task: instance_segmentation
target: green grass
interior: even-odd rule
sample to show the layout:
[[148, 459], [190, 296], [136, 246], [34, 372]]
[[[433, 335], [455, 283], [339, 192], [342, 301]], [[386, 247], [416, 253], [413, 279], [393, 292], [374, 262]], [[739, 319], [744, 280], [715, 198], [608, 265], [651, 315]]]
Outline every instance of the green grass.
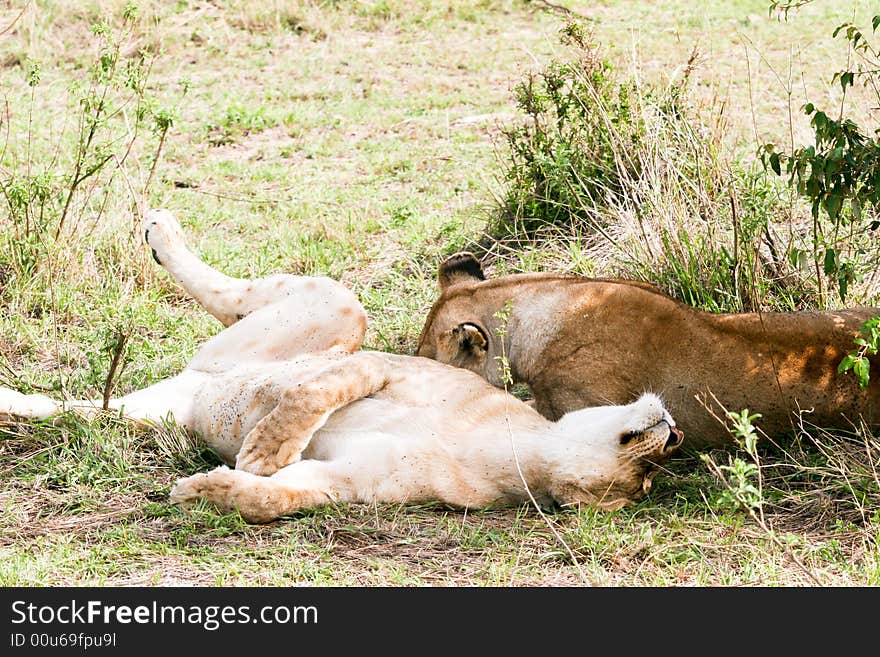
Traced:
[[[150, 205], [168, 207], [181, 220], [197, 253], [232, 276], [259, 276], [283, 271], [334, 276], [358, 292], [371, 317], [366, 346], [411, 354], [436, 289], [436, 268], [443, 255], [479, 239], [499, 191], [498, 128], [513, 117], [512, 86], [555, 54], [561, 17], [532, 3], [498, 0], [327, 3], [238, 0], [190, 7], [187, 3], [144, 2], [121, 51], [125, 63], [143, 48], [152, 62], [143, 97], [174, 114], [147, 194]], [[88, 424], [67, 416], [59, 422], [0, 426], [3, 524], [0, 528], [0, 585], [16, 585], [553, 585], [800, 585], [814, 582], [790, 557], [793, 552], [816, 580], [827, 585], [880, 585], [876, 478], [844, 479], [866, 462], [854, 439], [841, 467], [807, 442], [801, 451], [761, 453], [766, 474], [765, 514], [772, 536], [744, 513], [717, 503], [725, 489], [693, 452], [673, 461], [644, 502], [611, 514], [569, 509], [547, 515], [567, 543], [564, 547], [534, 509], [455, 512], [438, 506], [333, 506], [257, 527], [202, 506], [187, 511], [168, 504], [168, 492], [175, 479], [216, 465], [213, 454], [185, 442], [173, 428], [143, 433], [110, 418]], [[80, 186], [58, 240], [53, 237], [74, 158], [79, 107], [70, 85], [85, 78], [99, 48], [88, 26], [104, 19], [118, 30], [125, 1], [32, 3], [0, 44], [0, 79], [8, 99], [0, 161], [4, 188], [49, 174], [51, 193], [38, 204], [31, 201], [32, 243], [18, 239], [24, 224], [0, 212], [0, 385], [73, 397], [101, 395], [115, 332], [128, 334], [126, 362], [114, 389], [126, 392], [178, 372], [200, 343], [220, 328], [153, 263], [133, 222], [133, 206], [148, 179], [161, 140], [147, 118], [124, 165], [111, 164]], [[769, 19], [764, 1], [699, 3], [665, 2], [566, 3], [594, 20], [597, 34], [621, 69], [633, 64], [645, 78], [668, 82], [696, 44], [703, 54], [695, 74], [697, 104], [723, 98], [731, 150], [753, 153], [757, 142], [787, 138], [788, 95], [776, 74], [787, 80], [789, 52], [793, 52], [794, 103], [836, 95], [824, 75], [846, 56], [826, 38], [837, 23], [850, 17], [850, 8], [819, 1], [786, 24]], [[559, 268], [603, 276], [609, 263], [575, 239], [548, 249], [523, 244], [492, 263], [492, 273]], [[113, 95], [126, 110], [108, 121], [103, 134], [119, 156], [136, 118], [131, 96], [120, 89]], [[40, 63], [40, 83], [32, 89], [25, 84], [30, 61]], [[0, 27], [11, 24], [18, 10], [3, 8]], [[806, 139], [806, 124], [797, 122], [791, 130]]]

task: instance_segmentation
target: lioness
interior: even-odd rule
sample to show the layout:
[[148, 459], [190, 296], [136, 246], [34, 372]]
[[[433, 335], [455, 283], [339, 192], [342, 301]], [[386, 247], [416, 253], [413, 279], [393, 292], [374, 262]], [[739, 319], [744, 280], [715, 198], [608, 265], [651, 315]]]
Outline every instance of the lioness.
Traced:
[[[880, 313], [876, 307], [830, 312], [711, 314], [694, 309], [663, 294], [648, 284], [545, 273], [513, 275], [487, 280], [477, 259], [471, 254], [457, 254], [441, 265], [438, 275], [440, 295], [426, 318], [416, 354], [476, 372], [497, 386], [501, 384], [497, 358], [505, 352], [513, 378], [530, 386], [536, 409], [551, 420], [582, 406], [620, 403], [648, 389], [661, 395], [688, 438], [688, 444], [700, 448], [733, 444], [729, 433], [722, 425], [724, 410], [758, 412], [762, 417], [755, 423], [768, 435], [778, 435], [792, 428], [796, 410], [808, 411], [804, 419], [818, 426], [850, 428], [861, 419], [873, 425], [880, 423], [880, 376], [872, 376], [867, 389], [860, 389], [854, 376], [837, 374], [838, 362], [854, 347], [853, 340], [863, 322]], [[873, 372], [880, 372], [880, 357], [872, 359]]]
[[[187, 248], [177, 221], [166, 211], [151, 211], [145, 218], [145, 236], [156, 260], [210, 313], [228, 327], [206, 342], [179, 375], [111, 401], [110, 406], [131, 419], [155, 423], [172, 415], [177, 424], [201, 436], [230, 465], [177, 481], [170, 494], [173, 501], [186, 504], [202, 497], [225, 509], [237, 509], [247, 521], [262, 522], [336, 500], [347, 502], [416, 502], [436, 500], [458, 507], [516, 504], [528, 499], [565, 505], [585, 503], [612, 510], [644, 495], [659, 464], [678, 448], [683, 436], [657, 396], [646, 393], [630, 404], [574, 410], [553, 423], [522, 402], [470, 372], [422, 358], [359, 350], [367, 327], [365, 312], [352, 292], [331, 279], [282, 275], [256, 280], [232, 279], [203, 263]], [[42, 395], [28, 395], [0, 388], [0, 417], [46, 418], [67, 409], [96, 412], [101, 402], [81, 401], [60, 403]]]

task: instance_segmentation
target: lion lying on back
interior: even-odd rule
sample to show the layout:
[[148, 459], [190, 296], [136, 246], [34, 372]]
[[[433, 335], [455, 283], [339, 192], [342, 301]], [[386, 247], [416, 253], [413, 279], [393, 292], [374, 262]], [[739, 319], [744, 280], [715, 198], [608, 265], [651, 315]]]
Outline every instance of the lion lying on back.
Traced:
[[[167, 211], [153, 211], [145, 219], [146, 239], [155, 257], [186, 290], [227, 328], [205, 343], [181, 374], [112, 401], [110, 406], [135, 421], [160, 422], [169, 416], [191, 433], [199, 434], [230, 466], [178, 480], [171, 493], [172, 500], [184, 504], [203, 498], [226, 509], [237, 509], [248, 521], [263, 522], [329, 502], [443, 502], [460, 508], [519, 503], [533, 496], [537, 501], [616, 508], [642, 496], [648, 490], [657, 465], [678, 448], [683, 436], [657, 396], [646, 393], [630, 404], [573, 410], [554, 422], [470, 372], [422, 358], [359, 350], [366, 330], [366, 315], [353, 293], [330, 279], [281, 275], [258, 280], [231, 279], [214, 270], [187, 250], [179, 225]], [[0, 387], [0, 417], [46, 418], [67, 409], [96, 413], [101, 402], [82, 401], [58, 403], [43, 395], [25, 395]]]
[[[620, 403], [648, 389], [661, 395], [688, 438], [689, 446], [712, 447], [734, 444], [724, 426], [725, 412], [745, 409], [762, 414], [756, 424], [770, 436], [790, 431], [797, 419], [796, 412], [803, 409], [807, 421], [822, 427], [852, 428], [855, 423], [880, 424], [880, 376], [872, 376], [867, 389], [860, 389], [854, 377], [836, 373], [839, 362], [854, 346], [853, 341], [864, 321], [880, 313], [879, 308], [860, 308], [831, 312], [709, 314], [672, 299], [649, 285], [630, 281], [594, 279], [549, 273], [519, 274], [486, 280], [479, 262], [471, 254], [459, 254], [440, 266], [440, 294], [424, 323], [417, 354], [476, 372], [494, 384], [500, 385], [496, 358], [503, 352], [499, 337], [504, 316], [505, 350], [514, 379], [531, 387], [537, 410], [552, 420], [573, 409], [591, 405]], [[872, 373], [880, 370], [880, 355], [872, 358]]]

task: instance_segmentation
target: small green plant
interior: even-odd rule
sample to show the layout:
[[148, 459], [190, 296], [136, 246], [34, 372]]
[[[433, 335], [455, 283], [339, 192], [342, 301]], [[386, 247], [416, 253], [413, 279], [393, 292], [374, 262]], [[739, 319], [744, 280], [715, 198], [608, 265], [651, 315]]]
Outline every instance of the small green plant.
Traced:
[[262, 106], [253, 109], [238, 102], [228, 106], [222, 119], [207, 126], [210, 143], [215, 146], [231, 143], [238, 137], [261, 131], [274, 125], [273, 121], [265, 115], [266, 107]]
[[739, 446], [750, 458], [749, 462], [737, 457], [732, 457], [728, 465], [716, 465], [707, 454], [700, 455], [703, 460], [720, 475], [725, 486], [717, 502], [723, 508], [736, 509], [742, 508], [751, 511], [760, 510], [763, 504], [763, 495], [761, 489], [759, 459], [757, 452], [758, 433], [752, 422], [762, 416], [758, 414], [750, 414], [747, 408], [739, 412], [726, 412], [733, 436]]
[[740, 507], [752, 509], [758, 509], [762, 503], [760, 491], [754, 483], [758, 474], [758, 466], [738, 458], [734, 458], [730, 464], [717, 466], [728, 475], [726, 481], [727, 487], [722, 492], [717, 504], [722, 507], [735, 509]]
[[[637, 90], [633, 83], [617, 81], [611, 64], [602, 58], [588, 27], [580, 22], [568, 21], [560, 32], [560, 42], [572, 50], [570, 59], [552, 61], [538, 74], [529, 74], [514, 90], [515, 103], [526, 118], [524, 123], [505, 129], [503, 133], [510, 159], [506, 168], [507, 190], [503, 215], [496, 230], [531, 233], [545, 226], [564, 226], [586, 221], [585, 207], [610, 204], [624, 193], [625, 179], [638, 176], [641, 164], [637, 153], [646, 136], [646, 126], [641, 116]], [[674, 121], [676, 112], [670, 95], [667, 110]]]
[[727, 413], [728, 418], [731, 422], [734, 438], [737, 442], [753, 459], [757, 458], [756, 451], [758, 436], [753, 421], [761, 417], [761, 413], [749, 414], [748, 409], [743, 409], [740, 413], [732, 412]]
[[844, 373], [851, 370], [857, 378], [861, 388], [867, 388], [870, 377], [870, 365], [869, 356], [876, 355], [880, 346], [880, 315], [866, 321], [862, 326], [859, 334], [854, 341], [858, 348], [851, 351], [841, 360], [838, 369], [838, 373]]
[[[58, 96], [57, 89], [41, 89], [44, 67], [40, 62], [27, 59], [23, 83], [28, 87], [29, 103], [20, 109], [26, 113], [26, 121], [12, 121], [11, 126], [17, 131], [0, 154], [0, 164], [9, 174], [0, 180], [0, 194], [7, 208], [6, 219], [0, 219], [0, 226], [9, 227], [0, 234], [0, 267], [7, 266], [19, 277], [31, 277], [42, 269], [61, 270], [66, 265], [60, 258], [71, 237], [79, 231], [93, 232], [104, 217], [112, 196], [119, 193], [117, 181], [123, 179], [129, 183], [128, 191], [134, 193], [127, 168], [141, 150], [142, 133], [151, 126], [160, 144], [153, 151], [151, 175], [159, 158], [166, 134], [173, 121], [173, 112], [160, 108], [147, 91], [148, 79], [155, 57], [142, 49], [133, 53], [126, 51], [136, 39], [137, 6], [129, 2], [124, 8], [118, 22], [106, 17], [90, 26], [90, 36], [93, 52], [83, 74], [69, 86], [60, 129], [50, 114], [39, 108], [38, 95], [42, 93]], [[55, 155], [50, 161], [40, 162], [35, 159], [35, 147], [46, 139], [55, 145]], [[147, 195], [149, 179], [139, 192], [143, 198]], [[84, 226], [84, 216], [91, 221]]]

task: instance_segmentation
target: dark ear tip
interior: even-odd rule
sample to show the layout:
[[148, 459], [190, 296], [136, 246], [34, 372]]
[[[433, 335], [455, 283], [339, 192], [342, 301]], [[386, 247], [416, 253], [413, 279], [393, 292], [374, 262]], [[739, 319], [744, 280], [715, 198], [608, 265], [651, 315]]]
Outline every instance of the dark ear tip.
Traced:
[[438, 274], [438, 279], [442, 288], [461, 280], [468, 279], [485, 280], [485, 275], [478, 259], [471, 252], [459, 252], [446, 259], [440, 266]]
[[472, 262], [479, 264], [479, 262], [474, 254], [468, 251], [461, 251], [453, 254], [445, 259], [442, 266], [456, 266], [460, 263]]

